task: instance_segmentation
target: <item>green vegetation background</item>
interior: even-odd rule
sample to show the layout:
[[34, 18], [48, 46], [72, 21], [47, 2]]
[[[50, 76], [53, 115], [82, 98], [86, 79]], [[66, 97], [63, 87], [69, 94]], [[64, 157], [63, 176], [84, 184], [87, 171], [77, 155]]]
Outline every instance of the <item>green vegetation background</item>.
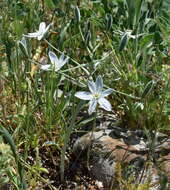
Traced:
[[[76, 99], [74, 93], [80, 90], [86, 90], [88, 80], [95, 79], [98, 75], [102, 76], [106, 86], [114, 89], [113, 95], [108, 96], [113, 108], [113, 112], [108, 114], [114, 114], [118, 119], [118, 124], [125, 127], [161, 131], [169, 134], [170, 124], [170, 9], [169, 0], [77, 0], [0, 0], [0, 126], [1, 140], [0, 149], [2, 153], [0, 160], [0, 183], [12, 183], [15, 189], [33, 189], [37, 186], [45, 184], [51, 189], [57, 188], [50, 184], [50, 180], [42, 175], [50, 173], [43, 165], [42, 151], [48, 152], [49, 158], [59, 163], [56, 170], [62, 182], [64, 178], [64, 173], [67, 163], [67, 150], [69, 146], [70, 136], [73, 132], [81, 130], [82, 126], [95, 119], [94, 115], [85, 118], [82, 113], [87, 113], [87, 102]], [[44, 60], [48, 60], [48, 53], [50, 49], [58, 55], [63, 52], [70, 57], [69, 62], [62, 71], [55, 73], [48, 73], [40, 71], [40, 66]], [[35, 32], [43, 21], [52, 25], [44, 40], [28, 39], [26, 51], [19, 42], [24, 34]], [[107, 114], [100, 109], [99, 114]], [[58, 155], [54, 157], [53, 153], [57, 151]]]

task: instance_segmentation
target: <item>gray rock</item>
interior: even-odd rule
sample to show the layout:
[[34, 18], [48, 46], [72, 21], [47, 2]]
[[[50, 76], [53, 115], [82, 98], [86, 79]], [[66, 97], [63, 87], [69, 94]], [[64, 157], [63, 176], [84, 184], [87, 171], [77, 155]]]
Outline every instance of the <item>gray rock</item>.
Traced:
[[[155, 190], [159, 190], [159, 177], [157, 167], [158, 166], [155, 162], [154, 159], [159, 160], [164, 159], [160, 161], [162, 165], [163, 170], [170, 176], [170, 140], [164, 135], [158, 133], [156, 134], [159, 140], [155, 143], [155, 147], [154, 151], [150, 151], [149, 147], [149, 143], [144, 132], [142, 131], [131, 131], [117, 127], [113, 127], [112, 129], [106, 129], [95, 132], [90, 132], [79, 138], [74, 144], [73, 151], [76, 155], [82, 153], [88, 153], [90, 158], [89, 162], [90, 168], [90, 172], [94, 179], [102, 182], [106, 188], [117, 183], [116, 175], [116, 170], [117, 164], [121, 164], [125, 170], [124, 174], [128, 181], [128, 176], [134, 177], [134, 183], [138, 184], [142, 184], [148, 182], [150, 183], [151, 187], [150, 189]], [[149, 157], [151, 157], [153, 152], [158, 155], [158, 158], [154, 157], [153, 160], [148, 160]], [[160, 152], [164, 149], [166, 152], [166, 154], [162, 157]], [[167, 138], [166, 140], [163, 137]], [[169, 155], [167, 152], [169, 151]]]

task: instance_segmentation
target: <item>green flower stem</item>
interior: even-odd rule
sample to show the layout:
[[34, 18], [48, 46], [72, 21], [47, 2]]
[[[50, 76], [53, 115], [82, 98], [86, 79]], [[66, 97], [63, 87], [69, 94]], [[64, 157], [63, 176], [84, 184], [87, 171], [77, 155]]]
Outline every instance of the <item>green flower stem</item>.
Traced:
[[60, 175], [61, 181], [64, 181], [65, 165], [65, 159], [66, 151], [70, 137], [71, 134], [75, 125], [76, 119], [77, 116], [80, 110], [82, 105], [82, 101], [74, 108], [73, 106], [73, 110], [72, 114], [73, 113], [70, 125], [65, 132], [64, 137], [64, 145], [61, 150], [61, 155], [60, 170]]
[[87, 150], [87, 167], [90, 172], [90, 167], [89, 163], [90, 159], [90, 153], [93, 141], [92, 142], [93, 135], [96, 129], [97, 114], [97, 108], [96, 111], [94, 114], [94, 118], [93, 125], [90, 138], [91, 143], [90, 144]]

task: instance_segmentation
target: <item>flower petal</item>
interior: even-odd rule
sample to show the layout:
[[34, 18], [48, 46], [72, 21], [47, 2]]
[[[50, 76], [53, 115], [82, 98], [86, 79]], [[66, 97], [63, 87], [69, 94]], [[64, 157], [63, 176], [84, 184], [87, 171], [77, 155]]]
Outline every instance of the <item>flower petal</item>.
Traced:
[[46, 33], [48, 31], [52, 24], [49, 24], [46, 28], [44, 32]]
[[40, 33], [37, 37], [38, 40], [40, 41], [44, 36], [43, 32], [41, 35]]
[[20, 44], [21, 50], [25, 51], [23, 52], [26, 53], [27, 56], [28, 54], [27, 45], [26, 38], [23, 36], [21, 40], [18, 41], [19, 46]]
[[103, 80], [101, 76], [99, 75], [97, 78], [95, 83], [96, 87], [96, 90], [99, 94], [102, 90], [103, 86]]
[[39, 33], [37, 32], [33, 32], [35, 33], [28, 33], [27, 35], [23, 35], [23, 36], [33, 38], [35, 38], [39, 36]]
[[78, 98], [84, 100], [91, 100], [92, 98], [92, 94], [89, 92], [81, 91], [79, 92], [78, 92], [74, 95]]
[[39, 26], [39, 32], [44, 33], [45, 32], [46, 24], [45, 22], [41, 22]]
[[25, 37], [22, 37], [22, 39], [18, 41], [26, 50], [27, 45]]
[[104, 97], [108, 96], [109, 95], [113, 92], [113, 89], [110, 88], [104, 91], [102, 91], [101, 96]]
[[41, 67], [40, 68], [45, 71], [51, 70], [50, 69], [51, 65], [49, 64], [45, 65], [41, 65]]
[[68, 57], [64, 59], [64, 54], [62, 54], [56, 63], [56, 69], [58, 70], [66, 64], [69, 58]]
[[56, 65], [56, 64], [58, 61], [58, 59], [55, 53], [51, 51], [49, 51], [49, 55], [48, 53], [51, 63], [54, 65]]
[[96, 99], [92, 99], [92, 101], [91, 99], [89, 103], [89, 107], [88, 111], [89, 115], [93, 113], [93, 111], [94, 113], [97, 105], [97, 100]]
[[88, 85], [89, 89], [93, 95], [94, 94], [96, 93], [96, 86], [94, 82], [92, 81], [88, 81]]
[[69, 57], [66, 57], [63, 61], [63, 65], [67, 63], [69, 59]]
[[112, 107], [110, 103], [107, 99], [103, 98], [99, 98], [98, 101], [98, 102], [102, 108], [108, 111], [111, 111]]
[[65, 57], [63, 52], [62, 54], [59, 59], [59, 60], [63, 61]]

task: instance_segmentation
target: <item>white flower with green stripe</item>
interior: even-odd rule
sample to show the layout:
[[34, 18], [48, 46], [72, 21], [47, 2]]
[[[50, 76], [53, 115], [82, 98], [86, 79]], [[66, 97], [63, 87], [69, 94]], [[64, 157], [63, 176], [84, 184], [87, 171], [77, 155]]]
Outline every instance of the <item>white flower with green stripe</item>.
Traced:
[[45, 71], [54, 70], [56, 72], [60, 70], [68, 61], [69, 58], [64, 56], [64, 54], [63, 54], [58, 58], [54, 52], [50, 51], [49, 50], [49, 55], [48, 53], [51, 63], [52, 64], [49, 64], [41, 65], [41, 69]]
[[112, 107], [109, 101], [105, 98], [113, 92], [113, 90], [109, 88], [109, 89], [103, 91], [103, 80], [101, 76], [98, 76], [95, 82], [93, 81], [88, 81], [88, 87], [90, 91], [91, 92], [81, 91], [76, 93], [75, 96], [80, 99], [85, 100], [89, 100], [89, 106], [88, 113], [91, 114], [96, 111], [97, 103], [99, 103], [100, 107], [108, 111], [111, 111]]
[[23, 36], [30, 38], [36, 38], [40, 41], [45, 35], [49, 29], [51, 25], [50, 23], [46, 28], [46, 23], [45, 22], [41, 22], [39, 26], [39, 30], [37, 32], [29, 33], [26, 35]]

